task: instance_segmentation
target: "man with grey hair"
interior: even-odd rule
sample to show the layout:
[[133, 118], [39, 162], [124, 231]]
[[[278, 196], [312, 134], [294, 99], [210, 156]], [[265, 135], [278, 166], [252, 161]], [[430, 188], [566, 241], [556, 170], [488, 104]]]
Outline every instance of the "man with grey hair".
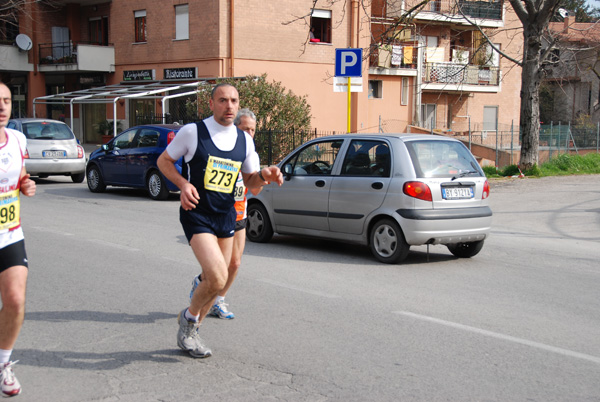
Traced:
[[[226, 294], [236, 278], [241, 263], [241, 259], [245, 245], [247, 216], [246, 218], [247, 196], [247, 189], [244, 185], [243, 179], [240, 174], [236, 183], [234, 192], [235, 198], [236, 221], [232, 255], [228, 268], [228, 278], [225, 287], [218, 294], [209, 312], [210, 315], [223, 319], [232, 319], [236, 316], [229, 311], [225, 299]], [[247, 133], [254, 139], [256, 124], [256, 117], [254, 113], [247, 108], [240, 109], [233, 122], [236, 127]], [[202, 279], [202, 273], [193, 278], [190, 300]], [[253, 192], [255, 195], [263, 189], [261, 187], [257, 192]]]

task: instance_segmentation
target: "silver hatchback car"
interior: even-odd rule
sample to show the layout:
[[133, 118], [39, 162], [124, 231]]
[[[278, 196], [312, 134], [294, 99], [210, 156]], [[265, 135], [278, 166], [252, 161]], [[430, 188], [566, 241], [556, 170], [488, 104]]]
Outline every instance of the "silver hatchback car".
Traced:
[[71, 129], [63, 122], [56, 120], [37, 118], [10, 119], [7, 127], [23, 132], [27, 139], [27, 153], [25, 157], [25, 165], [27, 172], [33, 176], [44, 178], [53, 175], [70, 176], [73, 182], [80, 183], [85, 179], [85, 173], [86, 161], [84, 149], [78, 142]]
[[305, 143], [283, 159], [279, 165], [285, 177], [283, 186], [267, 185], [259, 195], [249, 197], [247, 236], [253, 242], [268, 242], [275, 233], [316, 237], [368, 245], [376, 259], [385, 263], [397, 263], [406, 258], [410, 245], [445, 244], [451, 253], [458, 257], [472, 257], [480, 251], [491, 229], [492, 213], [489, 204], [490, 187], [485, 175], [474, 157], [462, 142], [444, 136], [409, 134], [346, 134], [319, 138]]

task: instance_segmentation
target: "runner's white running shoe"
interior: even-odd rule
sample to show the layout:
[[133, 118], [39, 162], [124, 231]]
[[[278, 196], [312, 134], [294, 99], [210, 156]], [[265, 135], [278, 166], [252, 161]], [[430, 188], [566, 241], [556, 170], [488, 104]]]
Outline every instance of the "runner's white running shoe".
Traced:
[[13, 370], [12, 366], [18, 362], [14, 361], [16, 362], [0, 363], [0, 384], [1, 388], [2, 396], [7, 397], [12, 397], [21, 394], [21, 387], [19, 382], [15, 376]]
[[224, 301], [220, 301], [211, 307], [209, 314], [216, 317], [224, 319], [233, 319], [235, 316], [232, 312], [228, 311], [227, 305]]

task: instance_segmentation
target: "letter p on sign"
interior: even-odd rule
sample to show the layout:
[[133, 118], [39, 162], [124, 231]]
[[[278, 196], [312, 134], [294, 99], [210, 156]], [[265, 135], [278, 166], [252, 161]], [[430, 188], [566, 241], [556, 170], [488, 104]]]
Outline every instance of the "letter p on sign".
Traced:
[[362, 77], [362, 49], [352, 48], [348, 48], [346, 49], [336, 49], [335, 64], [335, 77]]

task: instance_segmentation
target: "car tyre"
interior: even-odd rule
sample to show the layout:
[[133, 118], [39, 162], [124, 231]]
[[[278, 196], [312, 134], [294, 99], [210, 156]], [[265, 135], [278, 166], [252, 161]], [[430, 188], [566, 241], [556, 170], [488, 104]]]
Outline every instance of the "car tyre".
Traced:
[[375, 258], [381, 262], [391, 264], [397, 263], [405, 259], [408, 254], [410, 246], [407, 244], [402, 231], [397, 222], [392, 219], [385, 218], [378, 221], [374, 224], [370, 233], [370, 249]]
[[258, 203], [253, 203], [248, 206], [247, 215], [246, 235], [250, 241], [254, 242], [263, 243], [267, 242], [273, 237], [273, 230], [270, 219], [264, 206]]
[[147, 184], [146, 188], [150, 196], [153, 200], [163, 200], [167, 199], [169, 195], [169, 191], [167, 187], [166, 181], [163, 177], [160, 172], [154, 170], [149, 173], [146, 183]]
[[447, 247], [451, 253], [455, 256], [459, 258], [470, 258], [478, 254], [481, 250], [484, 244], [484, 239], [479, 241], [462, 243], [449, 244]]
[[90, 191], [96, 193], [104, 192], [106, 188], [106, 184], [105, 184], [100, 171], [98, 167], [93, 165], [88, 168], [87, 175], [87, 184]]
[[82, 183], [84, 180], [86, 175], [84, 174], [86, 173], [77, 173], [79, 174], [75, 174], [71, 175], [71, 178], [74, 183]]

